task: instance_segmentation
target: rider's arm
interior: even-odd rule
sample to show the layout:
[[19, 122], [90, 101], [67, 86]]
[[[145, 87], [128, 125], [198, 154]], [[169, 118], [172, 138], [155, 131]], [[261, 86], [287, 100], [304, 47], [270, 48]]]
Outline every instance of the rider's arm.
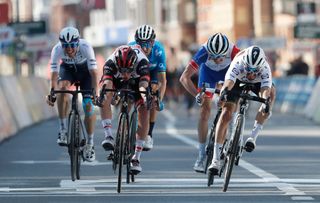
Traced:
[[[140, 75], [139, 88], [140, 91], [146, 91], [146, 90], [149, 85], [150, 79], [149, 64], [147, 60], [146, 59], [142, 59], [137, 66], [137, 73]], [[142, 98], [145, 98], [146, 100], [146, 96], [145, 94], [141, 94]]]
[[189, 64], [185, 69], [180, 78], [180, 82], [189, 93], [194, 97], [197, 95], [197, 90], [191, 78], [197, 71], [191, 64], [190, 62]]
[[165, 94], [167, 82], [166, 77], [166, 72], [167, 68], [166, 63], [166, 56], [165, 51], [163, 45], [159, 42], [158, 41], [159, 45], [159, 49], [156, 55], [157, 57], [158, 63], [157, 67], [158, 73], [157, 75], [159, 83], [160, 95], [161, 102]]
[[58, 87], [58, 83], [57, 85], [58, 79], [58, 75], [59, 75], [58, 71], [59, 71], [60, 62], [63, 52], [60, 43], [57, 43], [53, 48], [51, 52], [50, 65], [51, 74], [50, 77], [50, 88], [57, 89]]
[[113, 80], [114, 76], [117, 72], [117, 69], [114, 63], [111, 59], [108, 59], [105, 63], [103, 69], [103, 74], [101, 79], [102, 85], [106, 84], [106, 88], [111, 89], [113, 86]]
[[267, 86], [263, 87], [262, 87], [260, 91], [261, 97], [266, 99], [270, 97], [270, 94], [271, 88], [270, 88]]

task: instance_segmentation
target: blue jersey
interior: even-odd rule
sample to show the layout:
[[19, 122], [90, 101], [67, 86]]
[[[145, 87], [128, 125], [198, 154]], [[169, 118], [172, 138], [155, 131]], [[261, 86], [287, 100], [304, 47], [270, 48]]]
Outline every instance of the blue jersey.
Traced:
[[[157, 74], [163, 72], [161, 73], [165, 73], [166, 71], [166, 58], [165, 51], [164, 47], [161, 42], [157, 41], [155, 41], [151, 52], [149, 56], [146, 57], [149, 59], [150, 66], [149, 64], [150, 72], [151, 82], [156, 82], [158, 81]], [[129, 45], [133, 45], [138, 44], [134, 41], [132, 42], [130, 42]]]

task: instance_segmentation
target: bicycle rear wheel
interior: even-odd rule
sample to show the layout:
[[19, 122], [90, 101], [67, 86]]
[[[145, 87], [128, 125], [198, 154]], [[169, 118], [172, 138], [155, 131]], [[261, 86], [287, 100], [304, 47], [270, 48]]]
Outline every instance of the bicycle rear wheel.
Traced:
[[239, 138], [242, 131], [243, 117], [242, 115], [238, 115], [236, 122], [236, 129], [234, 133], [234, 138], [233, 136], [232, 142], [229, 149], [227, 153], [226, 162], [227, 160], [226, 167], [225, 175], [224, 177], [223, 192], [225, 192], [227, 191], [231, 176], [233, 168], [237, 154], [237, 150], [239, 142]]
[[79, 115], [72, 111], [69, 117], [68, 128], [68, 135], [70, 142], [69, 140], [68, 150], [70, 158], [71, 168], [71, 177], [72, 181], [75, 181], [75, 179], [80, 179], [80, 164], [81, 162], [79, 154], [80, 138], [80, 129], [79, 131], [80, 123], [80, 119]]
[[130, 171], [130, 164], [133, 154], [134, 156], [135, 150], [136, 133], [137, 129], [137, 111], [133, 111], [132, 116], [131, 114], [130, 125], [129, 138], [127, 141], [127, 162], [127, 174], [126, 181], [127, 183], [133, 182], [134, 182], [134, 173], [133, 175]]
[[128, 119], [126, 114], [121, 114], [119, 123], [118, 127], [119, 145], [118, 166], [118, 177], [117, 192], [120, 193], [121, 191], [122, 173], [122, 168], [124, 161], [124, 145], [126, 136], [128, 136]]

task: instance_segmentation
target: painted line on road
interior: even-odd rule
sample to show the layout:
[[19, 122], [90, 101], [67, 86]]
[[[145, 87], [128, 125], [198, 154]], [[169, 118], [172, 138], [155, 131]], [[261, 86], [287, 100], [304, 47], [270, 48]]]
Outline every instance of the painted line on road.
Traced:
[[[314, 198], [307, 196], [306, 196], [305, 192], [301, 191], [297, 189], [291, 184], [281, 182], [281, 179], [276, 176], [261, 169], [249, 163], [244, 160], [241, 160], [240, 165], [242, 167], [254, 174], [262, 178], [261, 181], [266, 183], [270, 183], [270, 182], [275, 185], [274, 186], [285, 193], [285, 195], [296, 196], [302, 196], [308, 199], [314, 200]], [[195, 147], [198, 148], [198, 142], [193, 140], [194, 139], [189, 138], [178, 133], [178, 131], [175, 127], [176, 118], [175, 117], [172, 113], [166, 110], [162, 112], [164, 113], [163, 114], [167, 119], [168, 121], [166, 127], [166, 132], [171, 136], [185, 143]]]

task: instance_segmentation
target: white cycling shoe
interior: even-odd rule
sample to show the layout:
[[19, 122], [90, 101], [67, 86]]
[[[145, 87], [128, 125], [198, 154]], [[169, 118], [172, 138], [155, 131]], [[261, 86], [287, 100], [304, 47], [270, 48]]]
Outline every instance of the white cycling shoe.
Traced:
[[140, 164], [140, 161], [136, 159], [132, 159], [130, 165], [130, 169], [131, 173], [135, 175], [139, 174], [142, 170], [142, 168]]
[[198, 158], [195, 163], [193, 168], [196, 172], [200, 173], [204, 173], [205, 171], [204, 163], [204, 159], [202, 159]]
[[95, 159], [95, 153], [94, 146], [89, 144], [88, 143], [85, 147], [83, 152], [85, 153], [83, 155], [85, 160], [89, 162], [93, 162]]
[[246, 142], [245, 145], [245, 149], [247, 152], [251, 152], [256, 148], [256, 144], [255, 140], [251, 137], [249, 137]]
[[221, 161], [219, 160], [213, 159], [209, 167], [208, 168], [208, 169], [212, 174], [217, 175], [218, 175], [219, 172], [221, 167]]
[[57, 144], [61, 146], [67, 146], [67, 132], [63, 131], [60, 131], [59, 134], [57, 141]]
[[103, 148], [107, 151], [111, 151], [114, 150], [115, 141], [113, 137], [111, 136], [107, 136], [102, 142], [101, 144]]
[[153, 138], [149, 135], [148, 135], [143, 146], [143, 151], [148, 151], [152, 149], [153, 147]]

